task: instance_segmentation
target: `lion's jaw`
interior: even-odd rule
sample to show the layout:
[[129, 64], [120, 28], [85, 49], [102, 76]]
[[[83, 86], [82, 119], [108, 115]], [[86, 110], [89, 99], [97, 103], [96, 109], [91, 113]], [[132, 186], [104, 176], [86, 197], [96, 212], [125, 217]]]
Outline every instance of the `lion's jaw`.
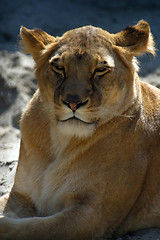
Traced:
[[74, 112], [70, 109], [66, 107], [65, 111], [63, 106], [62, 108], [61, 110], [61, 114], [57, 114], [60, 112], [56, 112], [56, 125], [58, 129], [63, 135], [73, 137], [71, 136], [75, 136], [79, 138], [86, 138], [92, 135], [95, 130], [97, 127], [99, 119], [97, 118], [93, 118], [89, 112], [85, 111], [87, 109], [78, 109]]
[[75, 136], [81, 138], [86, 138], [92, 135], [94, 131], [96, 128], [96, 123], [87, 123], [80, 120], [76, 118], [70, 118], [70, 119], [63, 121], [58, 121], [57, 124], [58, 128], [62, 134], [69, 136]]

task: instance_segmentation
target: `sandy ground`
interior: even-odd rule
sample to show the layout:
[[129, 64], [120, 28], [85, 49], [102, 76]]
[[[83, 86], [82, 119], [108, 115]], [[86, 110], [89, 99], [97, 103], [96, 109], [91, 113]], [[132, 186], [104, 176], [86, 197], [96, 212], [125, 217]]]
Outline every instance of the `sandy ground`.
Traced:
[[[109, 31], [114, 33], [121, 30], [128, 25], [134, 24], [139, 20], [143, 18], [149, 22], [155, 39], [157, 49], [160, 50], [160, 1], [136, 1], [128, 1], [126, 0], [109, 2], [104, 0], [97, 1], [93, 0], [86, 1], [82, 0], [54, 1], [45, 1], [39, 0], [38, 2], [30, 0], [26, 1], [17, 0], [13, 2], [9, 0], [1, 0], [0, 3], [0, 88], [0, 196], [9, 191], [13, 183], [15, 173], [18, 159], [20, 141], [19, 120], [21, 115], [25, 108], [27, 103], [37, 88], [37, 83], [34, 74], [34, 63], [31, 57], [23, 54], [18, 51], [17, 36], [19, 32], [20, 24], [30, 28], [39, 27], [53, 35], [60, 35], [65, 31], [77, 27], [90, 24], [101, 27]], [[140, 73], [141, 79], [150, 83], [160, 88], [160, 51], [157, 51], [157, 57], [147, 56], [139, 58], [141, 68]], [[149, 229], [130, 234], [118, 239], [131, 240], [156, 240], [160, 239], [160, 229]]]

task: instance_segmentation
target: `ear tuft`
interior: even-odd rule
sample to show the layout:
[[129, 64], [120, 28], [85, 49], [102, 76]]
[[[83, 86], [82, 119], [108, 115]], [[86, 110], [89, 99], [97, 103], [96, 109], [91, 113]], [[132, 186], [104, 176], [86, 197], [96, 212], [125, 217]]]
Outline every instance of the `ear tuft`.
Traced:
[[154, 42], [152, 34], [151, 34], [149, 25], [146, 21], [142, 20], [137, 23], [137, 24], [133, 26], [129, 26], [119, 33], [115, 34], [115, 44], [126, 49], [130, 55], [135, 56], [141, 55], [142, 54], [146, 52], [150, 53], [154, 55], [155, 53]]

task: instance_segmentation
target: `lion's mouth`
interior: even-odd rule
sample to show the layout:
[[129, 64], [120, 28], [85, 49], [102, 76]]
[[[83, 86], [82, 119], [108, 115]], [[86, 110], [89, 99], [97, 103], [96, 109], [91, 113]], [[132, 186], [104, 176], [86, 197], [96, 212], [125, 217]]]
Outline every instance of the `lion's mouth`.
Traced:
[[58, 120], [58, 121], [66, 123], [64, 122], [70, 122], [74, 121], [75, 123], [75, 121], [80, 122], [86, 124], [90, 124], [88, 125], [92, 124], [96, 124], [97, 122], [98, 121], [88, 122], [87, 122], [78, 118], [74, 116], [73, 117], [63, 120]]
[[57, 126], [61, 133], [67, 136], [76, 136], [81, 138], [85, 138], [91, 136], [96, 128], [97, 128], [98, 123], [97, 119], [96, 121], [92, 119], [87, 119], [75, 116], [71, 115], [73, 116], [66, 116], [66, 118], [58, 118], [57, 121]]

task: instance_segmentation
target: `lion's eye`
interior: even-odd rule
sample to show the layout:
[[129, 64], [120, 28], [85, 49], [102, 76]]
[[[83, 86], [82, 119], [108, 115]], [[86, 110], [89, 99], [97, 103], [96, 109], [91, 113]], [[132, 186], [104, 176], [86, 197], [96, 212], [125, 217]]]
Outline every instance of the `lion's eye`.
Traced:
[[106, 74], [111, 71], [111, 68], [107, 66], [105, 67], [100, 67], [95, 69], [95, 75], [98, 76], [102, 76]]
[[57, 65], [53, 62], [51, 62], [52, 70], [56, 72], [56, 73], [63, 74], [64, 74], [65, 69], [63, 68], [65, 67]]
[[59, 55], [55, 55], [57, 56], [52, 57], [49, 61], [51, 68], [53, 71], [59, 74], [63, 74], [64, 76], [65, 69], [61, 62], [61, 59]]

